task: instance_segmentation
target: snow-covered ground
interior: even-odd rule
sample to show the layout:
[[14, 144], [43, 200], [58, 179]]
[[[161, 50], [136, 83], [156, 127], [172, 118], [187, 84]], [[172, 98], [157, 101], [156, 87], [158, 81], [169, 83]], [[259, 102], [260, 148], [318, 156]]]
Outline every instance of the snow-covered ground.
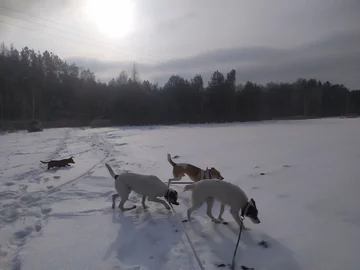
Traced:
[[[0, 269], [12, 269], [17, 270], [80, 269], [134, 269], [199, 269], [188, 239], [187, 233], [205, 269], [219, 269], [218, 264], [231, 262], [239, 229], [227, 210], [224, 216], [229, 225], [210, 223], [205, 213], [205, 206], [194, 213], [194, 221], [187, 223], [179, 222], [185, 218], [191, 193], [182, 191], [184, 185], [173, 185], [178, 190], [180, 206], [175, 206], [176, 214], [155, 203], [148, 202], [150, 209], [143, 211], [140, 196], [132, 193], [128, 204], [137, 204], [138, 208], [125, 213], [111, 209], [111, 196], [114, 192], [114, 183], [104, 165], [107, 161], [116, 171], [127, 170], [140, 173], [155, 174], [165, 181], [171, 176], [171, 167], [166, 158], [167, 153], [180, 156], [175, 162], [188, 162], [203, 168], [213, 166], [220, 170], [226, 180], [240, 185], [257, 203], [262, 224], [254, 225], [247, 219], [244, 224], [252, 230], [243, 232], [236, 260], [238, 268], [242, 265], [260, 270], [265, 269], [284, 270], [313, 269], [360, 269], [360, 177], [360, 119], [331, 119], [296, 121], [282, 121], [239, 124], [179, 126], [168, 127], [80, 129], [50, 129], [40, 133], [19, 132], [0, 136]], [[71, 167], [49, 170], [39, 161], [72, 156], [76, 163]], [[256, 244], [260, 240], [268, 240], [269, 248], [265, 249]], [[220, 206], [216, 203], [213, 212], [217, 215]], [[182, 181], [190, 181], [186, 176]]]

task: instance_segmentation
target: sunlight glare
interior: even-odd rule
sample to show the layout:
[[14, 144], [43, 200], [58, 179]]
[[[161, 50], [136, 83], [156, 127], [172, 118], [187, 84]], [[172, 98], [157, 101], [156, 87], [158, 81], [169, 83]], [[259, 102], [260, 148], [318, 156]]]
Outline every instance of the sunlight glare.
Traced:
[[123, 37], [127, 35], [133, 31], [134, 23], [134, 17], [135, 5], [132, 0], [88, 0], [84, 8], [85, 14], [88, 20], [95, 24], [96, 28], [103, 34], [109, 37], [114, 38], [119, 38]]

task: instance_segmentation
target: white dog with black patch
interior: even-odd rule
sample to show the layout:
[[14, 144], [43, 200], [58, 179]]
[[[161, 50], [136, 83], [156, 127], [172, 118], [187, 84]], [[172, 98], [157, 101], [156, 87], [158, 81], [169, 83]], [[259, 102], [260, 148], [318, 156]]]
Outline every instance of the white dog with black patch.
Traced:
[[[184, 191], [192, 190], [192, 206], [187, 211], [188, 222], [191, 220], [191, 213], [202, 206], [206, 201], [207, 205], [207, 209], [206, 213], [213, 222], [219, 223], [223, 220], [222, 215], [224, 211], [225, 205], [230, 206], [230, 212], [233, 217], [239, 226], [241, 226], [242, 221], [238, 213], [241, 211], [241, 217], [249, 217], [254, 224], [259, 224], [258, 212], [254, 199], [249, 200], [244, 191], [238, 186], [223, 180], [203, 180], [192, 184], [184, 186]], [[215, 219], [212, 214], [212, 210], [214, 199], [220, 201], [221, 205], [220, 213], [218, 219]]]
[[148, 207], [144, 204], [147, 196], [149, 201], [160, 203], [164, 205], [166, 209], [171, 210], [170, 206], [163, 200], [157, 197], [164, 197], [170, 203], [176, 205], [180, 205], [177, 201], [178, 197], [178, 194], [175, 190], [171, 189], [157, 177], [153, 175], [144, 175], [133, 173], [123, 173], [119, 175], [115, 174], [111, 167], [107, 164], [105, 164], [110, 174], [115, 180], [115, 187], [117, 194], [112, 195], [112, 208], [115, 209], [115, 202], [116, 198], [120, 196], [121, 200], [118, 207], [123, 211], [127, 211], [136, 208], [135, 204], [131, 207], [124, 207], [124, 204], [128, 199], [130, 192], [133, 191], [141, 195], [142, 195], [142, 204], [145, 209]]

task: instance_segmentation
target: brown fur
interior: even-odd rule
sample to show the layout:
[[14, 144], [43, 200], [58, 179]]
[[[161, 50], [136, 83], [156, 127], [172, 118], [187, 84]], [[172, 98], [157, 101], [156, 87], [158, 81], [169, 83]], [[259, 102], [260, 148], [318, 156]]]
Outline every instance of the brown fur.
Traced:
[[188, 175], [191, 180], [195, 182], [199, 181], [203, 179], [218, 179], [222, 180], [224, 179], [219, 171], [217, 170], [213, 167], [209, 169], [207, 167], [205, 171], [193, 165], [186, 163], [176, 164], [171, 158], [170, 154], [168, 154], [168, 159], [169, 163], [173, 166], [173, 175], [176, 180], [179, 180], [186, 175]]
[[51, 160], [47, 162], [41, 161], [40, 162], [44, 164], [47, 164], [48, 166], [48, 170], [53, 167], [61, 167], [70, 166], [69, 162], [70, 163], [75, 163], [73, 159], [73, 157], [71, 157], [67, 159], [57, 160]]

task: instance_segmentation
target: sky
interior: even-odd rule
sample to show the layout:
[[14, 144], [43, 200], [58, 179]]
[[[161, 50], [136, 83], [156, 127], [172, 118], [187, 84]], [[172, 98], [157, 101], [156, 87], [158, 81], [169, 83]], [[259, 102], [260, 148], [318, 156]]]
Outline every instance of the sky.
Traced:
[[237, 70], [237, 83], [243, 83], [249, 80], [263, 84], [270, 82], [291, 82], [299, 78], [311, 78], [343, 84], [351, 89], [360, 89], [360, 12], [360, 0], [300, 0], [296, 1], [280, 0], [120, 0], [0, 0], [0, 40], [19, 49], [25, 46], [42, 51], [51, 51], [67, 61], [92, 70], [97, 78], [105, 82], [117, 76], [123, 70], [130, 73], [134, 61], [141, 79], [164, 84], [171, 75], [179, 75], [189, 79], [197, 74], [202, 74], [206, 83], [215, 69], [227, 74], [232, 69]]

